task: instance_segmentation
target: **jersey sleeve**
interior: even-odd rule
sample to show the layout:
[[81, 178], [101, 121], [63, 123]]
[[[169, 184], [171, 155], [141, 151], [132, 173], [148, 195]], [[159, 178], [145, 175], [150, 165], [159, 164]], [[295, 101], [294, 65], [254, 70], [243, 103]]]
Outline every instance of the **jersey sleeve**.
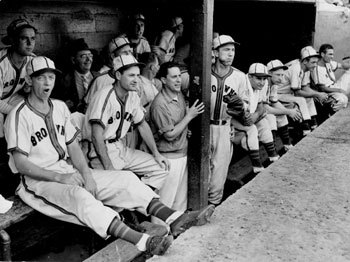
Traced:
[[17, 110], [14, 110], [7, 116], [4, 127], [5, 131], [5, 136], [7, 143], [9, 152], [17, 151], [27, 156], [29, 155], [31, 148], [31, 135], [30, 126], [28, 122], [28, 116], [26, 117], [22, 111], [17, 108]]
[[250, 92], [252, 89], [249, 79], [247, 75], [242, 74], [241, 80], [239, 84], [237, 92], [239, 97], [247, 104], [249, 104], [250, 98]]
[[306, 86], [310, 84], [310, 71], [307, 71], [307, 73], [306, 71], [302, 77], [301, 84], [302, 88], [304, 86]]
[[72, 143], [77, 137], [80, 133], [81, 132], [79, 128], [78, 129], [79, 124], [73, 119], [67, 106], [64, 104], [65, 127], [65, 135], [66, 145], [68, 145]]
[[339, 64], [337, 61], [332, 60], [331, 62], [330, 60], [330, 63], [332, 71], [336, 71], [339, 67], [338, 63]]
[[164, 31], [162, 34], [160, 39], [159, 42], [158, 46], [164, 50], [168, 50], [171, 37], [173, 36], [173, 33], [170, 31]]
[[107, 125], [108, 121], [108, 119], [112, 116], [110, 107], [111, 107], [109, 99], [110, 95], [113, 90], [112, 88], [108, 93], [104, 90], [100, 90], [102, 91], [95, 94], [89, 106], [89, 109], [87, 113], [89, 123], [95, 123], [100, 124], [104, 129]]
[[156, 130], [159, 135], [163, 135], [165, 133], [174, 129], [174, 124], [172, 120], [168, 111], [167, 109], [159, 105], [156, 106], [151, 108], [151, 119], [153, 124], [156, 129]]
[[141, 104], [141, 101], [138, 95], [135, 93], [133, 101], [133, 104], [139, 106], [136, 106], [133, 115], [134, 115], [133, 119], [133, 123], [136, 124], [138, 124], [142, 122], [145, 118], [145, 113], [144, 109]]
[[300, 78], [301, 70], [302, 69], [297, 66], [293, 65], [289, 70], [290, 70], [290, 81], [291, 89], [296, 90], [300, 90], [301, 88]]

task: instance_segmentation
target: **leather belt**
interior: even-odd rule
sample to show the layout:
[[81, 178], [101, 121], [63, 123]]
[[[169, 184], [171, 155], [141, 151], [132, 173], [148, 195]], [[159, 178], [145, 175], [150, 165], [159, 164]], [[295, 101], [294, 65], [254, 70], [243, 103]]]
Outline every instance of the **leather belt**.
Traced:
[[210, 124], [217, 125], [226, 125], [227, 121], [225, 120], [210, 120]]

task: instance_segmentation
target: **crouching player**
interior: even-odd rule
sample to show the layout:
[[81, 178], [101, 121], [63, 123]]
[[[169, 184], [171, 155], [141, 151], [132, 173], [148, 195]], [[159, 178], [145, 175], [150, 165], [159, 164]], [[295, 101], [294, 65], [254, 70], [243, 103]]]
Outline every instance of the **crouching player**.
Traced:
[[[27, 99], [16, 106], [11, 112], [5, 122], [5, 134], [8, 144], [8, 150], [11, 154], [10, 159], [10, 165], [13, 171], [21, 173], [21, 181], [17, 191], [22, 200], [37, 211], [54, 218], [68, 222], [88, 226], [104, 239], [109, 235], [121, 238], [134, 244], [141, 251], [146, 251], [153, 255], [162, 255], [172, 243], [173, 237], [178, 235], [191, 226], [206, 224], [214, 210], [214, 206], [206, 206], [200, 210], [183, 213], [169, 208], [159, 201], [159, 196], [137, 178], [132, 172], [126, 171], [91, 170], [88, 166], [81, 150], [75, 139], [79, 132], [71, 121], [69, 110], [63, 101], [49, 99], [54, 86], [56, 75], [59, 71], [55, 69], [54, 63], [46, 57], [37, 56], [28, 64], [26, 80], [31, 87], [30, 93]], [[131, 229], [121, 221], [118, 213], [108, 206], [124, 209], [136, 210], [146, 215], [153, 215], [163, 220], [169, 225], [172, 235], [152, 236]], [[73, 166], [67, 163], [68, 154], [72, 160]]]

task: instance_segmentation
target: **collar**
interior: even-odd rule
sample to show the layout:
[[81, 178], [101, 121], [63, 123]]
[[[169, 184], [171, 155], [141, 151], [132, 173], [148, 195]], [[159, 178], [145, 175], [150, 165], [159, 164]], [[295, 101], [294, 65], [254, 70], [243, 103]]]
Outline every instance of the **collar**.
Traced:
[[179, 95], [174, 96], [170, 96], [168, 93], [168, 92], [165, 91], [165, 87], [164, 89], [163, 87], [161, 91], [166, 101], [166, 102], [170, 103], [170, 102], [174, 101], [178, 102], [179, 101], [178, 96]]

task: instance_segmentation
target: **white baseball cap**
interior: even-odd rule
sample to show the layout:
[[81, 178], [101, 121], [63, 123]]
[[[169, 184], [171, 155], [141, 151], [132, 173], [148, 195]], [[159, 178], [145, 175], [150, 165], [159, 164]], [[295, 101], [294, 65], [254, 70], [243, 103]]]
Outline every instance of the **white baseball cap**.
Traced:
[[143, 14], [139, 13], [137, 15], [136, 13], [133, 17], [134, 20], [140, 20], [145, 21], [145, 16]]
[[28, 63], [26, 67], [27, 75], [31, 76], [38, 75], [44, 72], [48, 71], [52, 71], [52, 72], [61, 74], [61, 71], [55, 68], [54, 62], [50, 59], [46, 57], [42, 56], [39, 56], [35, 57]]
[[109, 53], [113, 53], [116, 50], [123, 47], [123, 46], [130, 45], [130, 44], [129, 40], [125, 37], [116, 37], [111, 40], [108, 46]]
[[183, 19], [180, 17], [174, 17], [171, 21], [171, 26], [172, 28], [177, 26], [183, 23]]
[[248, 74], [263, 77], [271, 77], [270, 73], [269, 75], [268, 72], [267, 68], [264, 64], [260, 63], [253, 63], [249, 68]]
[[316, 57], [320, 58], [320, 56], [315, 49], [311, 46], [307, 46], [301, 49], [301, 59], [302, 61], [307, 58], [312, 57]]
[[213, 49], [216, 49], [224, 45], [229, 44], [235, 44], [239, 45], [239, 43], [234, 41], [232, 37], [228, 35], [220, 35], [220, 36], [213, 39]]
[[289, 68], [283, 64], [280, 60], [274, 59], [276, 60], [273, 60], [267, 63], [267, 70], [270, 71], [274, 71], [280, 69], [286, 70]]
[[133, 55], [129, 54], [127, 55], [120, 55], [113, 59], [113, 67], [114, 71], [117, 71], [122, 69], [126, 69], [133, 66], [137, 66], [139, 67], [144, 65], [143, 63], [139, 63]]

